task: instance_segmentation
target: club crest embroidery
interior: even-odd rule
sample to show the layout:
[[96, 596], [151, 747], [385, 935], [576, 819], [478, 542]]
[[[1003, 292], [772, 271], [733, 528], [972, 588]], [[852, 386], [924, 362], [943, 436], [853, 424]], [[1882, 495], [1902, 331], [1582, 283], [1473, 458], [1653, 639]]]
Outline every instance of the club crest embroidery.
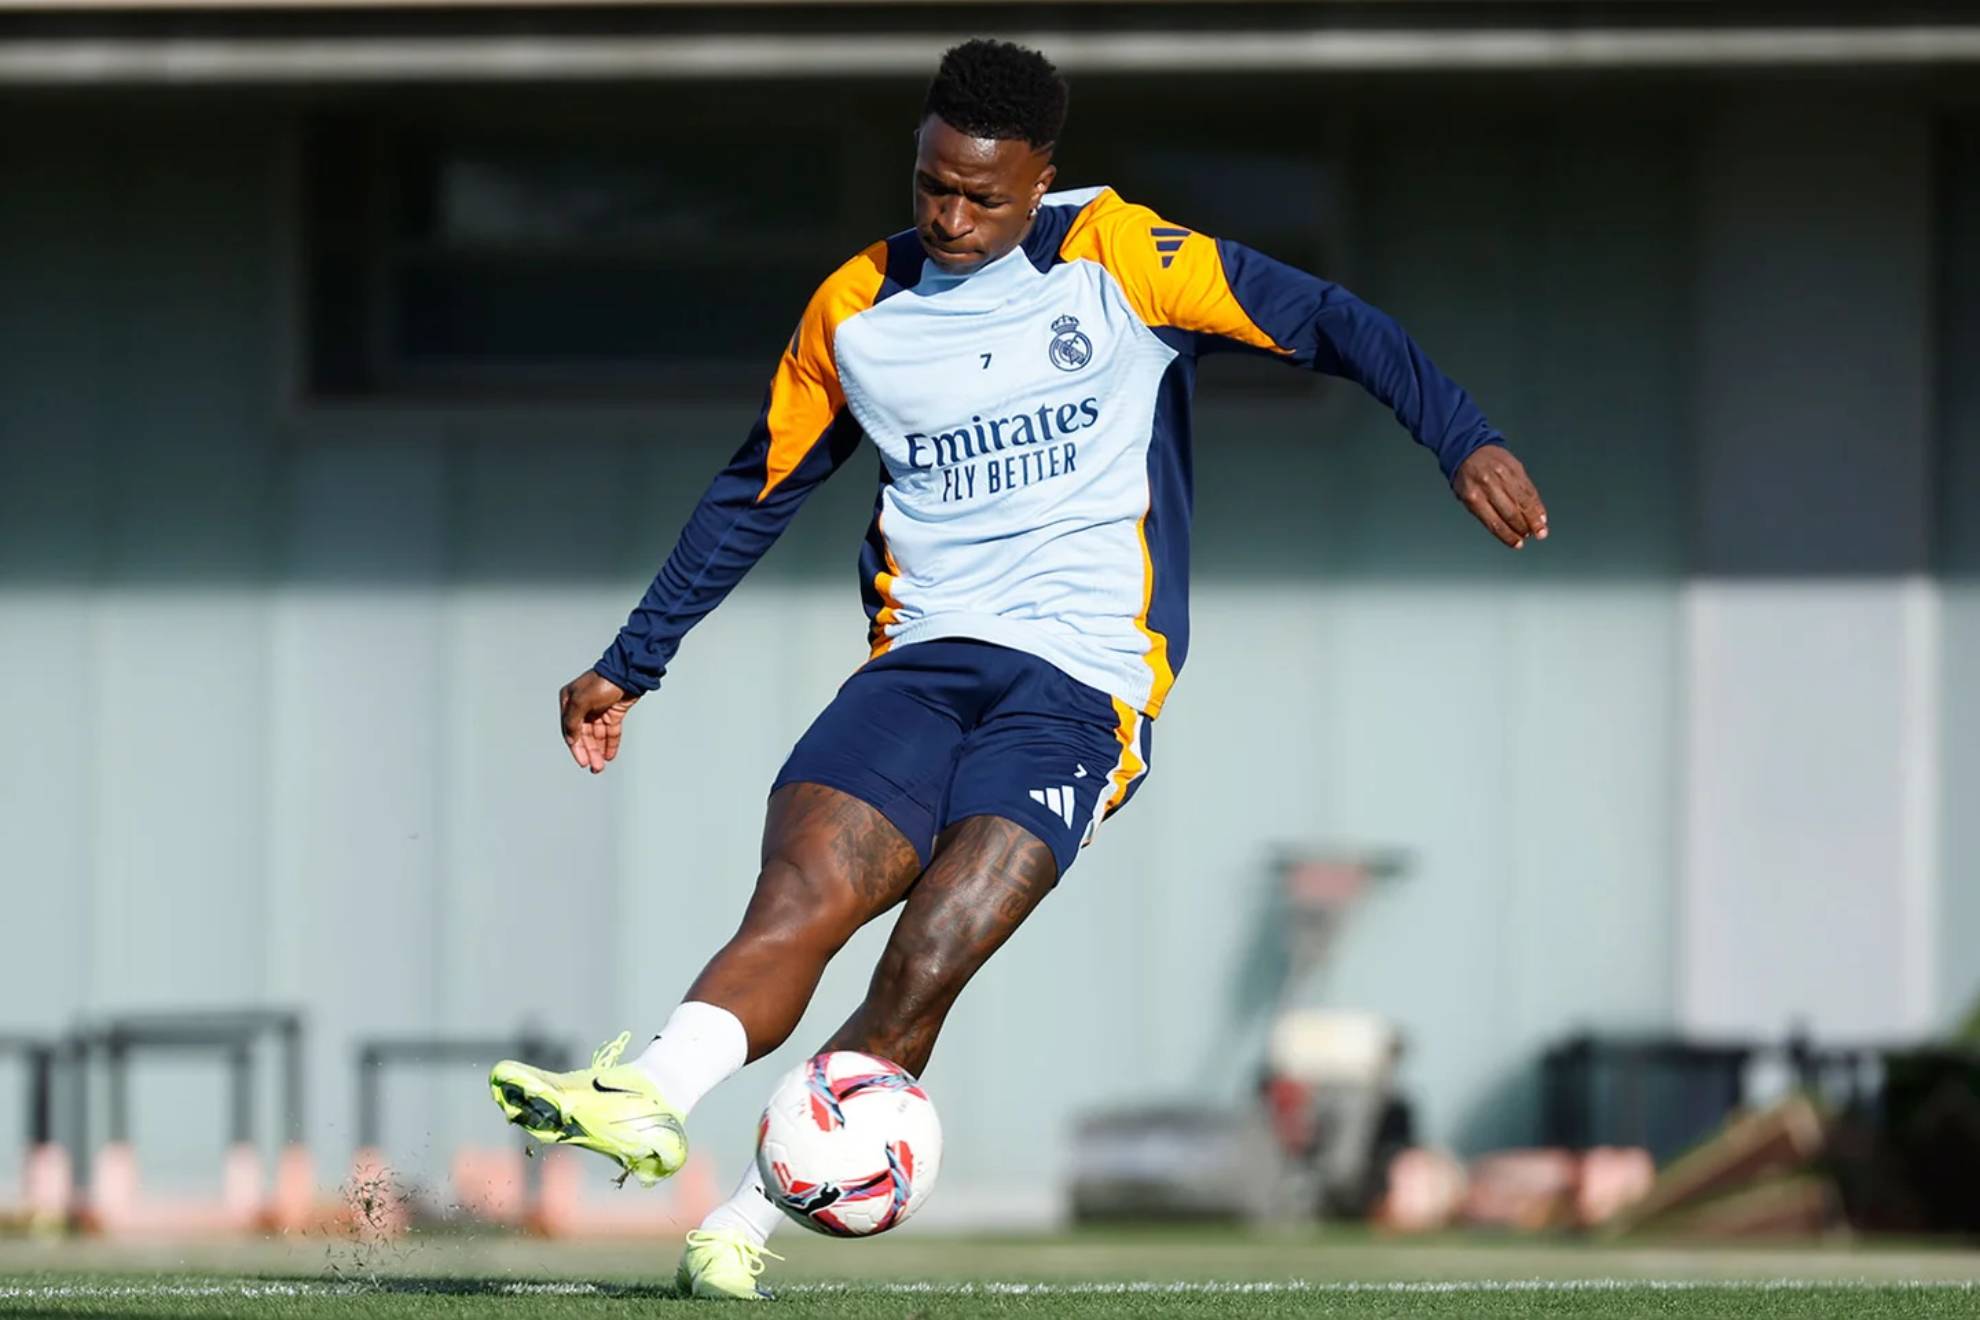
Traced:
[[1050, 324], [1054, 334], [1048, 349], [1048, 356], [1054, 366], [1064, 371], [1076, 371], [1086, 366], [1093, 357], [1093, 346], [1089, 338], [1079, 330], [1077, 318], [1068, 314], [1059, 317]]

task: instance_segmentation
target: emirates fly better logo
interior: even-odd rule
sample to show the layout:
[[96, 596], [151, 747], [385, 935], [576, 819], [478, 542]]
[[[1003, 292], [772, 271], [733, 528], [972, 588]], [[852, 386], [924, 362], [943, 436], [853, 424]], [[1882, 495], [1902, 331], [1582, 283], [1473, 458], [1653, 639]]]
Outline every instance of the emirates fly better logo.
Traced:
[[1048, 349], [1048, 357], [1054, 366], [1068, 372], [1079, 370], [1092, 360], [1093, 346], [1089, 338], [1079, 330], [1077, 317], [1067, 314], [1059, 317], [1050, 324], [1054, 334]]

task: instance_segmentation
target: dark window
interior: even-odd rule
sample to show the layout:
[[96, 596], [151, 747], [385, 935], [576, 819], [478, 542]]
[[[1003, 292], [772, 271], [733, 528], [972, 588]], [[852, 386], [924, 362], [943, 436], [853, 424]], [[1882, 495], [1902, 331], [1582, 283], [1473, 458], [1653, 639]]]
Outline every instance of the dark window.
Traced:
[[315, 396], [651, 395], [762, 385], [808, 296], [826, 274], [871, 238], [843, 215], [848, 171], [836, 138], [815, 138], [798, 154], [744, 125], [671, 137], [411, 132], [345, 119], [314, 125], [305, 147], [308, 379]]

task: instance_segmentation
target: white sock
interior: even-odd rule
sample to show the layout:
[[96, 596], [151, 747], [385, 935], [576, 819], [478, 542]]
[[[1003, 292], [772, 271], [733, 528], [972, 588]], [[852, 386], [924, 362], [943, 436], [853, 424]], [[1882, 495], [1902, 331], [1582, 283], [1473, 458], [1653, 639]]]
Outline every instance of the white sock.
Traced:
[[677, 1007], [658, 1036], [629, 1064], [647, 1074], [668, 1102], [677, 1106], [684, 1116], [714, 1087], [741, 1068], [747, 1060], [747, 1037], [743, 1025], [730, 1011], [705, 1002], [687, 1001]]
[[785, 1222], [786, 1216], [764, 1195], [764, 1184], [756, 1164], [752, 1158], [741, 1181], [730, 1198], [709, 1213], [698, 1227], [706, 1231], [736, 1231], [744, 1234], [759, 1247], [763, 1246], [774, 1231]]

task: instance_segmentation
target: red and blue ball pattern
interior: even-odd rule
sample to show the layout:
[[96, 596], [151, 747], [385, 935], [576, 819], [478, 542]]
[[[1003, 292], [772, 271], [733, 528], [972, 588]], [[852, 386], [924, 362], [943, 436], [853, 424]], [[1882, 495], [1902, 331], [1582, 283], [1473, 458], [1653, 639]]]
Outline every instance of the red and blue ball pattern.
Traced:
[[911, 1075], [893, 1065], [836, 1078], [830, 1075], [825, 1061], [832, 1056], [821, 1054], [806, 1061], [804, 1067], [812, 1117], [822, 1131], [831, 1131], [845, 1126], [844, 1102], [862, 1093], [870, 1091], [900, 1091], [924, 1100], [927, 1096]]
[[[811, 1224], [834, 1236], [855, 1237], [885, 1232], [902, 1220], [911, 1198], [914, 1163], [912, 1149], [905, 1141], [887, 1145], [888, 1168], [842, 1186], [830, 1181], [816, 1184], [794, 1177], [785, 1163], [776, 1160], [772, 1166], [777, 1184], [772, 1197], [789, 1214], [803, 1216]], [[871, 1227], [854, 1227], [845, 1216], [847, 1208], [871, 1202], [884, 1207]]]
[[927, 1197], [939, 1165], [941, 1134], [934, 1107], [916, 1079], [898, 1066], [854, 1051], [823, 1053], [797, 1066], [780, 1081], [759, 1124], [758, 1161], [767, 1197], [796, 1221], [820, 1233], [841, 1237], [868, 1236], [898, 1227]]

